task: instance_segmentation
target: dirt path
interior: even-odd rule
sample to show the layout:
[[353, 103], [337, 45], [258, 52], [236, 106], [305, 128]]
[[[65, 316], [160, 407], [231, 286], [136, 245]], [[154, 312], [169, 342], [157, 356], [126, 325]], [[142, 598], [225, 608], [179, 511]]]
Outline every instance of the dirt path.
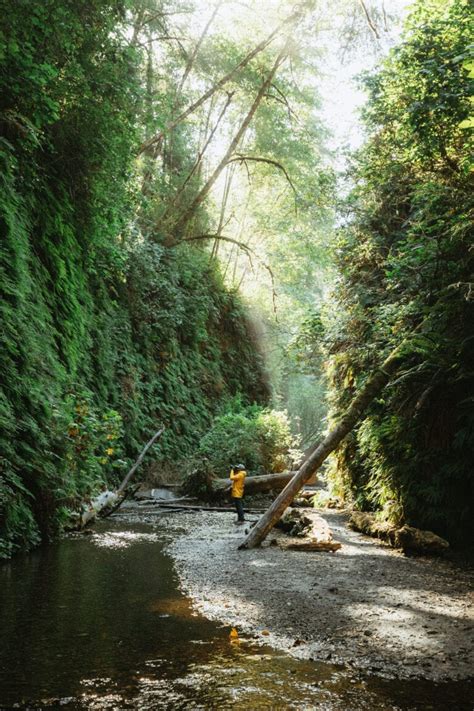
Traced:
[[420, 677], [436, 680], [466, 678], [473, 674], [474, 642], [473, 574], [445, 561], [422, 558], [409, 558], [347, 528], [344, 514], [337, 512], [321, 512], [331, 527], [335, 538], [342, 543], [342, 549], [335, 554], [285, 551], [270, 545], [251, 551], [238, 551], [237, 547], [245, 531], [233, 525], [233, 515], [203, 512], [190, 515], [175, 514], [163, 520], [163, 524], [173, 535], [169, 550], [175, 560], [182, 587], [195, 601], [196, 607], [209, 618], [236, 626], [241, 634], [255, 635], [264, 642], [286, 650], [297, 657], [344, 663], [385, 676]]

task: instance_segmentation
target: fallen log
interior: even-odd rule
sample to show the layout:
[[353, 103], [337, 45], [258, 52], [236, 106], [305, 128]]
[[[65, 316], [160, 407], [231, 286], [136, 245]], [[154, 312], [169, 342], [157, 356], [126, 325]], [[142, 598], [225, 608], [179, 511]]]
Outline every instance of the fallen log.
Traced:
[[153, 436], [147, 443], [144, 447], [142, 451], [136, 461], [127, 474], [124, 478], [116, 492], [118, 494], [122, 493], [125, 489], [129, 481], [142, 462], [147, 452], [156, 441], [160, 438], [166, 428], [162, 427]]
[[[180, 492], [185, 495], [211, 501], [216, 500], [221, 500], [230, 495], [231, 487], [229, 479], [221, 479], [216, 477], [204, 466], [201, 468], [195, 469], [184, 481], [181, 487]], [[247, 476], [245, 482], [245, 489], [244, 496], [265, 492], [280, 491], [288, 484], [295, 472], [281, 472], [283, 473], [253, 476]]]
[[[264, 492], [268, 492], [273, 490], [278, 491], [282, 490], [288, 483], [294, 475], [295, 472], [290, 472], [286, 471], [280, 473], [274, 474], [251, 476], [247, 476], [245, 480], [245, 487], [244, 494], [247, 495]], [[230, 484], [228, 479], [216, 479], [213, 484], [213, 491], [217, 494], [230, 492]]]
[[324, 540], [332, 540], [332, 532], [327, 522], [319, 514], [312, 512], [303, 513], [299, 508], [288, 508], [275, 526], [291, 536], [316, 538], [321, 541]]
[[[303, 513], [298, 509], [292, 508], [286, 510], [284, 514], [275, 526], [287, 533], [290, 538], [278, 539], [275, 541], [278, 546], [284, 550], [321, 551], [327, 551], [334, 552], [338, 550], [342, 547], [340, 543], [333, 541], [332, 532], [326, 520], [319, 515], [313, 512]], [[294, 540], [298, 538], [301, 540]]]
[[[168, 502], [164, 503], [156, 503], [152, 504], [153, 508], [162, 508], [171, 510], [173, 509], [186, 511], [203, 511], [226, 512], [235, 513], [235, 509], [233, 507], [196, 505], [176, 504], [172, 502]], [[257, 509], [245, 508], [245, 513], [260, 514], [264, 513], [262, 509]]]
[[400, 548], [407, 553], [411, 553], [429, 555], [437, 555], [446, 552], [449, 548], [449, 543], [445, 540], [432, 532], [418, 529], [407, 525], [398, 527], [388, 522], [377, 521], [374, 515], [366, 512], [354, 511], [351, 515], [349, 522], [349, 526], [354, 529], [372, 537], [375, 537], [388, 543], [395, 548]]
[[342, 547], [340, 543], [333, 541], [320, 541], [317, 539], [305, 539], [297, 541], [281, 539], [278, 542], [278, 546], [283, 550], [319, 551], [335, 552]]
[[163, 433], [165, 428], [161, 427], [146, 444], [139, 456], [115, 492], [111, 491], [103, 491], [96, 499], [92, 500], [86, 510], [81, 514], [77, 528], [80, 530], [91, 523], [99, 515], [104, 518], [108, 515], [107, 511], [114, 512], [120, 507], [127, 497], [127, 493], [126, 488], [131, 478], [142, 462], [147, 452]]
[[141, 497], [136, 504], [141, 507], [150, 505], [155, 506], [153, 505], [159, 506], [163, 504], [175, 504], [186, 501], [197, 501], [196, 497], [183, 496], [183, 497], [172, 498], [166, 499], [161, 499], [152, 497], [146, 498]]
[[138, 484], [134, 487], [130, 487], [124, 490], [123, 494], [119, 497], [117, 496], [114, 504], [110, 504], [106, 506], [102, 509], [98, 511], [98, 516], [104, 519], [108, 517], [117, 511], [127, 498], [133, 498], [136, 493], [140, 487], [140, 484]]

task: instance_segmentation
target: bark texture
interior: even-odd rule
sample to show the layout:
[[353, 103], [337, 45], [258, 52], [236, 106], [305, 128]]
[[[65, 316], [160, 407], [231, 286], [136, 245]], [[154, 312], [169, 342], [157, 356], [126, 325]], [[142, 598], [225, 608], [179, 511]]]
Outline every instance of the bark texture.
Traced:
[[422, 530], [406, 525], [398, 527], [388, 522], [382, 522], [375, 519], [374, 515], [366, 512], [354, 511], [351, 515], [349, 523], [350, 527], [367, 535], [378, 538], [385, 541], [395, 548], [400, 548], [405, 552], [426, 555], [438, 555], [446, 552], [449, 548], [449, 543], [445, 540], [432, 532]]

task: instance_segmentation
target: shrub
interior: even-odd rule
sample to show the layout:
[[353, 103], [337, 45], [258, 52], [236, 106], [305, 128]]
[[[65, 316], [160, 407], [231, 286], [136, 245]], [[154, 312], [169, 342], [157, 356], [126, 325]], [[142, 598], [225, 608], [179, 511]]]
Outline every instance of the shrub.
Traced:
[[231, 463], [243, 463], [251, 473], [279, 472], [291, 467], [302, 456], [298, 449], [299, 442], [291, 433], [289, 420], [286, 412], [262, 408], [254, 405], [235, 411], [228, 412], [215, 418], [210, 430], [202, 437], [199, 447], [199, 455], [207, 458], [213, 471], [222, 477], [227, 476]]

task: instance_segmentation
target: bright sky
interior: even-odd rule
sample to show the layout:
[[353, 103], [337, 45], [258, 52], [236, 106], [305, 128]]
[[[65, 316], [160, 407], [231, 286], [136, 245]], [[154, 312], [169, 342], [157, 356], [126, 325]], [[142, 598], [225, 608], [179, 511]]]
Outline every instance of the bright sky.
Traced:
[[335, 148], [340, 148], [346, 145], [351, 149], [357, 148], [363, 142], [363, 135], [359, 119], [359, 112], [366, 99], [365, 93], [357, 86], [357, 76], [365, 71], [369, 71], [376, 68], [391, 47], [399, 40], [401, 29], [401, 22], [406, 15], [410, 4], [410, 0], [391, 0], [388, 4], [391, 13], [398, 15], [399, 21], [390, 23], [389, 32], [385, 35], [377, 48], [368, 46], [358, 48], [347, 62], [341, 61], [340, 52], [336, 46], [327, 48], [325, 67], [326, 75], [323, 80], [318, 82], [318, 86], [322, 99], [322, 113], [333, 135], [331, 146]]

